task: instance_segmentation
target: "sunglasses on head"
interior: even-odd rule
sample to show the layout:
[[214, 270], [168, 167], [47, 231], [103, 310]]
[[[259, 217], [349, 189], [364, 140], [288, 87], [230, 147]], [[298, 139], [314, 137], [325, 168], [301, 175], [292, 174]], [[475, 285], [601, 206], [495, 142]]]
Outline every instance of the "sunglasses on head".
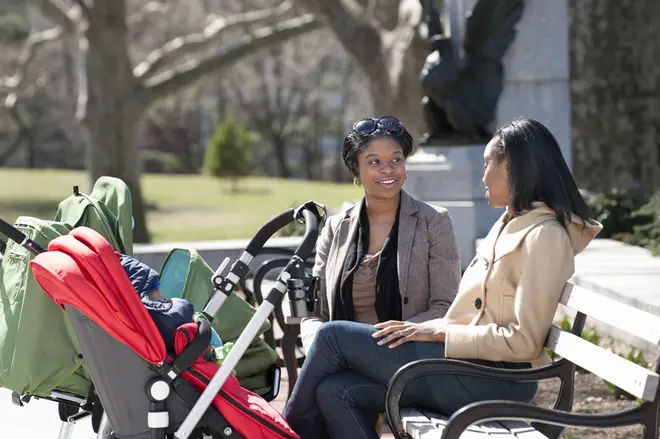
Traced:
[[356, 133], [362, 135], [368, 135], [381, 128], [392, 134], [398, 134], [404, 132], [405, 130], [401, 122], [397, 118], [390, 116], [385, 116], [380, 118], [368, 118], [355, 122], [352, 129]]

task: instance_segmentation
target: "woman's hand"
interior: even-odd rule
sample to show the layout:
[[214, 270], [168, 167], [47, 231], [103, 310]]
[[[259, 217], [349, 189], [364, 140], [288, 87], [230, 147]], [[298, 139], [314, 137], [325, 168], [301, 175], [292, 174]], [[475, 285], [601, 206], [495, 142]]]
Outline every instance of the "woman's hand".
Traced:
[[394, 348], [408, 341], [441, 342], [445, 342], [445, 335], [444, 326], [435, 321], [435, 325], [398, 321], [387, 321], [375, 325], [375, 328], [380, 330], [371, 335], [375, 338], [382, 338], [377, 345], [384, 345], [390, 343], [389, 348]]

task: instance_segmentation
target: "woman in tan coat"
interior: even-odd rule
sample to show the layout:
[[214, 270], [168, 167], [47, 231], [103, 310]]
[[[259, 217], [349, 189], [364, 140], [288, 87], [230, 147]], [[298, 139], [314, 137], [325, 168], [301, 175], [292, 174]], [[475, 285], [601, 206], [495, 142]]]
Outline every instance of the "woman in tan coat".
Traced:
[[[372, 326], [343, 321], [325, 323], [318, 331], [284, 412], [285, 418], [302, 439], [331, 438], [377, 438], [371, 419], [372, 414], [384, 411], [386, 384], [399, 368], [413, 361], [431, 358], [457, 358], [501, 368], [524, 368], [550, 363], [543, 349], [564, 285], [574, 272], [574, 256], [585, 248], [601, 229], [601, 225], [590, 219], [588, 209], [577, 188], [554, 137], [545, 126], [534, 120], [521, 119], [499, 129], [484, 151], [484, 183], [489, 204], [494, 207], [505, 207], [506, 211], [490, 231], [461, 280], [456, 298], [443, 318], [424, 323], [391, 320]], [[521, 383], [464, 376], [439, 375], [420, 378], [412, 383], [404, 394], [401, 403], [427, 408], [450, 415], [461, 407], [476, 401], [499, 399], [529, 402], [537, 391], [536, 383]]]

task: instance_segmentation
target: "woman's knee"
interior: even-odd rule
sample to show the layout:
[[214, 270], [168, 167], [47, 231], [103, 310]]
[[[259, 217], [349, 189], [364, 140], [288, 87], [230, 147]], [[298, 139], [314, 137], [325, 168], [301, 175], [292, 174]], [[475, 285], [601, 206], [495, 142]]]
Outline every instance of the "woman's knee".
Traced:
[[314, 339], [314, 343], [336, 344], [337, 340], [346, 340], [346, 337], [351, 337], [351, 339], [365, 330], [364, 325], [355, 322], [340, 320], [336, 320], [327, 322], [320, 326]]
[[369, 378], [352, 370], [347, 370], [332, 374], [323, 379], [316, 389], [316, 402], [322, 413], [327, 413], [342, 406], [345, 408], [354, 407], [358, 407], [366, 411], [375, 413], [380, 411], [384, 403], [386, 388]]

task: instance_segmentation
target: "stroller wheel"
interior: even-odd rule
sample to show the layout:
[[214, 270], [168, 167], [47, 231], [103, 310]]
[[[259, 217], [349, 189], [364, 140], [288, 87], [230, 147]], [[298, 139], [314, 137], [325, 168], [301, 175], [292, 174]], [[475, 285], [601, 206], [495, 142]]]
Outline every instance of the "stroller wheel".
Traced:
[[79, 406], [75, 405], [72, 405], [64, 403], [58, 403], [58, 411], [61, 422], [68, 422], [69, 417], [74, 415], [79, 412]]

